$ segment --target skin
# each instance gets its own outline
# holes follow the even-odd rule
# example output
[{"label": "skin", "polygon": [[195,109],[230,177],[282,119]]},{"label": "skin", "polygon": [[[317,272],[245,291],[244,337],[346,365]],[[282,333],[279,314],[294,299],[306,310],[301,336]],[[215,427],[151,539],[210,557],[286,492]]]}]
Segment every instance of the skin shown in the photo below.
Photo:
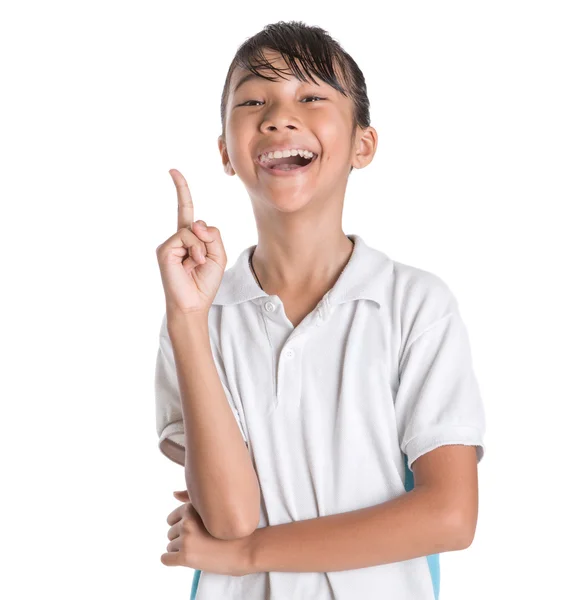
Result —
[{"label": "skin", "polygon": [[170,527],[167,534],[168,539],[167,552],[161,555],[160,560],[166,566],[181,566],[221,574],[236,576],[241,576],[247,574],[248,570],[250,552],[249,547],[249,536],[232,540],[225,540],[216,538],[207,531],[202,520],[190,502],[187,490],[173,492],[174,497],[183,503],[168,514],[167,523]]},{"label": "skin", "polygon": [[[285,306],[285,311],[295,326],[310,311],[333,284],[348,261],[354,246],[342,230],[342,210],[350,168],[362,169],[373,160],[377,146],[377,131],[372,127],[358,128],[352,138],[352,100],[318,79],[320,85],[301,81],[292,75],[274,82],[258,78],[246,82],[233,94],[234,86],[247,71],[239,68],[233,73],[226,109],[225,136],[218,137],[218,145],[224,170],[229,176],[238,175],[245,187],[251,200],[258,232],[258,244],[251,261],[263,289],[269,294],[278,294]],[[264,148],[271,144],[294,142],[293,147],[309,147],[318,153],[318,158],[306,174],[290,177],[273,177],[252,161]],[[282,56],[266,51],[267,58],[279,68],[287,68]],[[324,100],[311,99],[307,96],[316,96]]]},{"label": "skin", "polygon": [[[352,138],[352,101],[326,84],[304,83],[292,76],[287,80],[268,81],[260,79],[249,81],[227,99],[225,136],[219,136],[218,145],[224,170],[230,176],[239,175],[251,199],[258,231],[258,244],[253,256],[253,266],[265,292],[280,296],[295,327],[333,285],[349,258],[354,247],[341,228],[342,209],[350,166],[360,170],[372,161],[378,143],[374,127],[358,128]],[[473,542],[478,512],[478,478],[475,447],[459,445],[444,445],[421,456],[413,464],[414,490],[392,500],[355,511],[256,529],[251,535],[231,540],[219,540],[209,535],[191,504],[186,490],[173,493],[183,504],[172,511],[168,518],[170,543],[161,558],[163,564],[239,576],[251,573],[271,571],[318,572],[355,569],[465,548]],[[273,177],[252,161],[265,146],[291,140],[296,147],[308,146],[319,154],[318,160],[306,174],[296,177]],[[185,215],[182,223],[191,222],[193,218],[183,176],[175,170],[171,171]],[[265,53],[278,67],[287,68],[281,57],[273,53]],[[236,69],[231,83],[232,87],[246,71]],[[313,95],[327,100],[302,100]],[[261,102],[242,106],[249,99]]]}]

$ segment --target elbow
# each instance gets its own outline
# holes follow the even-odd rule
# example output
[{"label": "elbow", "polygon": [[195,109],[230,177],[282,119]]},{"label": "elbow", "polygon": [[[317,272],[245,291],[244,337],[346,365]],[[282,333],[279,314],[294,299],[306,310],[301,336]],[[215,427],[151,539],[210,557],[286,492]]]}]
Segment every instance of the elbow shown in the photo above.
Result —
[{"label": "elbow", "polygon": [[260,520],[259,515],[259,511],[257,511],[252,519],[248,519],[241,527],[235,530],[233,539],[245,538],[253,534],[257,528]]},{"label": "elbow", "polygon": [[457,551],[466,549],[471,546],[475,535],[476,525],[476,519],[470,519],[460,511],[451,511],[446,519],[447,527],[449,534],[449,545],[451,550]]},{"label": "elbow", "polygon": [[460,544],[460,549],[463,550],[471,546],[475,536],[475,525],[472,527],[468,525],[460,534],[459,540]]},{"label": "elbow", "polygon": [[254,493],[253,500],[247,503],[245,511],[238,511],[240,514],[232,520],[232,525],[226,529],[226,524],[224,519],[222,531],[216,531],[217,535],[211,534],[219,539],[226,540],[232,540],[244,538],[250,536],[258,527],[260,519],[260,491],[257,478],[255,477]]},{"label": "elbow", "polygon": [[210,511],[204,510],[205,516],[200,512],[204,525],[210,535],[217,539],[229,541],[247,537],[255,531],[260,521],[260,491],[257,478],[254,478],[253,493],[252,498],[242,503],[243,498],[248,496],[242,493],[238,493],[228,501],[224,501],[221,507],[216,501],[213,505],[214,512],[210,515]]},{"label": "elbow", "polygon": [[237,524],[227,528],[224,523],[224,528],[213,528],[213,530],[208,529],[210,534],[217,539],[224,540],[234,540],[247,537],[255,531],[259,523],[259,512],[256,512],[253,519],[241,520]]},{"label": "elbow", "polygon": [[231,519],[222,519],[218,526],[209,531],[213,537],[223,540],[232,540],[244,538],[249,536],[257,529],[260,519],[260,499],[258,494],[253,501],[247,504],[244,510],[233,511]]}]

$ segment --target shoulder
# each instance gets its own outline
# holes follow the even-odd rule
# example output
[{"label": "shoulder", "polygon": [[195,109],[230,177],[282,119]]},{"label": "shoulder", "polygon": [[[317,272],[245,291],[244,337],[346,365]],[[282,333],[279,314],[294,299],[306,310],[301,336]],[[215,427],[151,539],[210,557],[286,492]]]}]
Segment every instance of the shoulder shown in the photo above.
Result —
[{"label": "shoulder", "polygon": [[394,332],[399,331],[403,338],[421,331],[435,322],[458,310],[457,300],[450,286],[440,274],[397,260],[379,249],[367,245],[367,265],[360,266],[360,277],[369,283],[364,285],[380,302],[388,312]]},{"label": "shoulder", "polygon": [[436,273],[405,263],[393,260],[393,267],[391,287],[392,308],[394,316],[399,322],[403,337],[414,338],[436,322],[458,311],[458,305],[457,300],[451,288],[442,276]]},{"label": "shoulder", "polygon": [[443,277],[436,273],[411,265],[394,260],[393,279],[393,292],[395,297],[405,308],[412,307],[420,307],[433,304],[437,310],[449,310],[456,301],[455,297],[450,287]]}]

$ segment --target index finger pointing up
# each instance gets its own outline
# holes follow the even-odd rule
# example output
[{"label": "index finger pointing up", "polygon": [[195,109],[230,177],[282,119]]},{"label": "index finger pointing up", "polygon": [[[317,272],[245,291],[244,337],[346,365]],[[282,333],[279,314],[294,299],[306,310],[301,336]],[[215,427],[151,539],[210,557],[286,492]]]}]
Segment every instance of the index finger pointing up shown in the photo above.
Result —
[{"label": "index finger pointing up", "polygon": [[170,173],[177,190],[178,204],[178,230],[182,228],[188,228],[191,230],[194,214],[192,198],[190,192],[187,182],[183,175],[177,169],[172,169],[168,172]]}]

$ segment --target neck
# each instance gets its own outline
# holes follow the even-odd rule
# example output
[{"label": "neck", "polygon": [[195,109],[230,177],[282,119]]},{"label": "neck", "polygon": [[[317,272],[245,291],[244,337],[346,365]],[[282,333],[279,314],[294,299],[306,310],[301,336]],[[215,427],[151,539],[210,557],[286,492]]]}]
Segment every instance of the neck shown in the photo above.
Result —
[{"label": "neck", "polygon": [[269,295],[290,296],[303,295],[309,291],[322,290],[323,295],[331,287],[347,263],[353,251],[353,243],[342,230],[310,237],[292,236],[288,239],[271,235],[260,236],[251,256],[251,266],[260,287]]}]

